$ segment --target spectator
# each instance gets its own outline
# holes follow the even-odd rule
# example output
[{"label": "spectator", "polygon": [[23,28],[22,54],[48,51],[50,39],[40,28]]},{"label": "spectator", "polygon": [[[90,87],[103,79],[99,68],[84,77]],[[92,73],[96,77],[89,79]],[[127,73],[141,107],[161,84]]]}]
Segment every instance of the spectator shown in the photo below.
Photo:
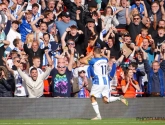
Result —
[{"label": "spectator", "polygon": [[59,31],[60,35],[61,36],[62,36],[66,29],[67,28],[70,26],[75,25],[77,25],[75,21],[70,19],[70,13],[68,12],[64,12],[64,10],[61,14],[61,21],[56,21],[56,26]]},{"label": "spectator", "polygon": [[144,5],[143,7],[144,2],[143,1],[143,5],[140,0],[135,0],[135,3],[131,6],[131,10],[135,8],[137,8],[138,11],[141,17],[143,17],[144,13]]},{"label": "spectator", "polygon": [[162,43],[165,39],[165,29],[163,27],[159,27],[158,29],[158,33],[156,37],[154,39],[156,46],[160,47]]},{"label": "spectator", "polygon": [[41,0],[42,12],[41,10],[42,13],[46,11],[47,10],[51,10],[49,11],[55,12],[56,11],[55,8],[55,1],[53,0],[48,0],[47,3],[47,7],[45,1],[46,0]]},{"label": "spectator", "polygon": [[11,14],[17,19],[18,15],[18,12],[24,8],[27,4],[28,3],[23,1],[25,0],[17,0],[17,4],[14,10],[11,10]]},{"label": "spectator", "polygon": [[15,50],[20,53],[23,48],[21,39],[16,39],[18,38],[14,39],[13,44],[15,47],[13,50]]},{"label": "spectator", "polygon": [[64,33],[61,38],[61,39],[62,46],[63,50],[66,45],[66,42],[68,42],[68,40],[72,39],[73,40],[75,44],[75,48],[80,55],[83,54],[82,46],[84,38],[84,35],[82,31],[77,29],[79,28],[78,27],[74,25],[73,25],[69,27],[68,27]]},{"label": "spectator", "polygon": [[[105,36],[107,37],[106,40],[108,38],[107,42],[108,46],[107,49],[110,50],[110,55],[114,57],[116,58],[114,59],[118,59],[120,56],[120,43],[118,34],[115,28],[114,27],[110,29],[107,35],[109,36]],[[110,37],[109,35],[110,33],[111,35]],[[113,35],[115,36],[112,36]]]},{"label": "spectator", "polygon": [[[31,33],[32,31],[31,25],[30,25],[32,18],[32,13],[29,11],[25,12],[26,13],[22,12],[21,11],[20,15],[18,15],[17,21],[18,19],[21,23],[19,27],[19,30],[21,35],[21,39],[23,43],[27,40],[26,39],[27,34]],[[26,14],[25,15],[25,16],[22,15]]]},{"label": "spectator", "polygon": [[117,28],[125,28],[126,26],[126,20],[125,16],[126,10],[126,6],[129,10],[129,13],[131,9],[129,7],[129,2],[126,0],[121,0],[120,3],[121,5],[119,9],[118,7],[116,14],[117,12],[117,18],[119,22],[119,26],[118,24]]},{"label": "spectator", "polygon": [[161,0],[160,5],[159,7],[159,2],[157,1],[153,1],[155,2],[152,2],[151,6],[151,10],[149,12],[149,16],[152,22],[153,22],[153,21],[156,16],[156,21],[158,22],[163,19],[165,18],[164,7],[164,1],[162,1]]},{"label": "spectator", "polygon": [[66,67],[66,62],[65,64],[64,59],[60,59],[63,61],[60,63],[60,60],[58,60],[57,69],[55,68],[53,69],[51,74],[52,78],[52,91],[53,97],[70,97],[71,95],[71,82],[72,74],[71,70],[72,72],[72,67],[74,55],[74,50],[72,47],[71,52],[70,59],[68,65],[68,67]]},{"label": "spectator", "polygon": [[[3,62],[4,61],[7,68],[14,77],[15,83],[15,87],[14,96],[17,97],[27,97],[28,95],[27,88],[25,82],[16,70],[14,70],[9,67],[5,58],[3,58]],[[19,68],[24,72],[22,73],[27,73],[24,69],[24,65],[21,61],[20,58],[16,57],[13,59],[14,66],[16,62],[21,64],[19,66]]]},{"label": "spectator", "polygon": [[10,42],[6,40],[2,40],[4,41],[1,41],[1,43],[5,44],[1,46],[0,49],[0,66],[4,66],[3,65],[2,57],[4,56],[4,53],[7,47],[9,46]]},{"label": "spectator", "polygon": [[79,67],[78,70],[78,77],[74,78],[73,77],[73,81],[72,86],[73,84],[73,89],[74,97],[83,98],[89,98],[90,93],[89,95],[91,89],[92,83],[92,81],[88,78],[87,77],[85,74],[86,73],[83,67]]},{"label": "spectator", "polygon": [[141,34],[137,35],[135,41],[136,45],[140,47],[142,43],[144,38],[149,39],[150,41],[151,37],[152,36],[148,35],[148,29],[144,28],[141,29]]},{"label": "spectator", "polygon": [[38,98],[42,96],[43,96],[43,92],[44,86],[43,81],[50,73],[52,69],[52,65],[51,65],[48,67],[47,68],[44,74],[38,74],[37,68],[32,68],[30,71],[30,76],[22,72],[22,70],[18,67],[20,67],[20,63],[16,62],[15,65],[17,68],[17,70],[19,74],[25,82],[27,86],[27,89],[29,94],[29,98]]},{"label": "spectator", "polygon": [[37,10],[38,13],[41,14],[41,5],[38,3],[37,2],[37,0],[30,0],[28,3],[26,10],[32,10],[33,6],[33,4],[39,4],[37,5],[40,6],[34,9]]},{"label": "spectator", "polygon": [[129,69],[125,71],[124,76],[125,74],[124,80],[121,81],[122,90],[124,94],[124,97],[129,98],[135,98],[136,96],[136,90],[140,90],[138,83],[135,79],[134,81],[133,74],[133,73],[132,69]]},{"label": "spectator", "polygon": [[164,78],[165,66],[165,53],[163,53],[163,60],[160,64],[158,61],[154,61],[152,64],[152,66],[151,68],[146,57],[146,53],[141,49],[143,53],[144,62],[145,72],[147,73],[148,79],[147,91],[150,96],[156,96],[161,97],[159,96],[163,97],[164,96],[165,88]]},{"label": "spectator", "polygon": [[[30,66],[32,66],[33,65],[32,60],[33,57],[35,56],[39,56],[41,61],[42,59],[43,61],[43,57],[45,49],[49,48],[47,46],[43,49],[41,49],[40,50],[38,41],[33,41],[31,48],[28,48],[26,41],[24,45],[24,50],[26,53],[27,55],[28,53],[28,58]],[[42,61],[39,67],[41,68],[42,66]]]},{"label": "spectator", "polygon": [[21,39],[21,34],[17,32],[18,27],[19,25],[19,21],[15,20],[12,22],[12,25],[8,34],[7,35],[7,39],[10,43],[8,50],[9,51],[13,50],[14,48],[14,47],[13,43],[14,39],[18,38]]},{"label": "spectator", "polygon": [[101,16],[102,21],[103,19],[104,30],[105,28],[107,33],[109,29],[113,26],[114,26],[114,27],[119,25],[119,21],[116,19],[116,15],[114,13],[112,9],[112,7],[106,7],[104,12],[104,16]]},{"label": "spectator", "polygon": [[8,76],[8,72],[6,68],[4,66],[0,66],[0,97],[12,97],[12,86],[10,81],[10,77]]},{"label": "spectator", "polygon": [[[149,39],[143,39],[142,48],[147,54],[148,60],[149,60],[149,64],[153,64],[152,63],[154,60],[154,56],[155,44],[153,39],[147,40]],[[150,44],[151,46],[152,47],[149,46]]]},{"label": "spectator", "polygon": [[81,0],[74,0],[74,2],[72,2],[69,0],[64,0],[64,2],[63,0],[64,4],[68,9],[69,14],[70,12],[70,17],[72,20],[76,20],[76,11],[79,10],[81,11],[80,15],[80,19],[82,22],[83,23],[84,23],[85,13],[81,4]]}]

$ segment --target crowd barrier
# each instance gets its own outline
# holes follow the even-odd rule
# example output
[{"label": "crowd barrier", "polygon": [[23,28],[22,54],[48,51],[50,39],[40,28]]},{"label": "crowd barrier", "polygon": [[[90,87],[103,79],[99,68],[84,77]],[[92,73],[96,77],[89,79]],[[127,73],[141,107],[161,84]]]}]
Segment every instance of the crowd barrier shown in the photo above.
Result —
[{"label": "crowd barrier", "polygon": [[[77,118],[82,119],[80,118],[85,118],[89,119],[95,116],[95,114],[92,106],[90,102],[90,99],[68,98],[49,98],[42,97],[40,98],[35,99],[23,98],[0,98],[0,119],[39,119],[43,118],[47,119],[52,118],[60,119],[69,118],[67,119]],[[97,99],[100,111],[101,114],[103,118],[126,118],[147,117],[165,117],[165,98],[158,97],[144,98],[146,97],[142,98],[128,99],[129,105],[125,106],[122,102],[118,101],[107,104],[104,104],[101,99]]]}]

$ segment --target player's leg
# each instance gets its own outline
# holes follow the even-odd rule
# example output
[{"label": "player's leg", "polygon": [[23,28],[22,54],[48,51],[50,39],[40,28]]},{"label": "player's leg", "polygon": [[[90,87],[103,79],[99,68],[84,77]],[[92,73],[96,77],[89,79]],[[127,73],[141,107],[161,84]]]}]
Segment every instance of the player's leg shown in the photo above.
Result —
[{"label": "player's leg", "polygon": [[96,117],[91,120],[101,120],[101,117],[98,104],[96,100],[96,98],[99,98],[101,94],[101,89],[99,85],[93,85],[91,89],[91,94],[90,92],[91,98],[90,96],[91,102],[91,103],[96,114]]},{"label": "player's leg", "polygon": [[122,96],[118,97],[112,97],[110,92],[109,85],[105,85],[103,90],[102,93],[103,98],[103,102],[106,103],[112,102],[120,100],[122,102],[126,105],[128,105],[128,101]]}]

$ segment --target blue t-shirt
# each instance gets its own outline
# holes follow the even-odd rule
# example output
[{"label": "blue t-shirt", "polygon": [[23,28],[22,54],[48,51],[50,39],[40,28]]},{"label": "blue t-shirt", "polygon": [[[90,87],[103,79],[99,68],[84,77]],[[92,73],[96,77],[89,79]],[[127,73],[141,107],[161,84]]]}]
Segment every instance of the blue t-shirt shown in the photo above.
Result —
[{"label": "blue t-shirt", "polygon": [[151,47],[148,47],[148,49],[144,51],[147,53],[149,62],[149,65],[151,65],[154,60],[154,52],[152,52]]},{"label": "blue t-shirt", "polygon": [[55,22],[56,24],[57,29],[59,30],[60,36],[62,36],[66,29],[67,28],[70,26],[75,25],[77,26],[77,24],[74,20],[70,20],[70,22],[68,23],[66,23],[62,21],[57,21]]},{"label": "blue t-shirt", "polygon": [[143,17],[144,8],[143,4],[140,4],[139,8],[136,4],[134,4],[131,6],[131,10],[134,10],[132,9],[137,8],[139,12],[141,17]]},{"label": "blue t-shirt", "polygon": [[57,96],[62,97],[70,97],[71,95],[71,83],[70,83],[72,75],[72,72],[67,69],[69,68],[67,68],[65,73],[61,75],[62,74],[59,74],[56,68],[54,68],[51,73],[52,79],[52,92],[54,97],[59,97]]},{"label": "blue t-shirt", "polygon": [[22,43],[23,42],[27,41],[26,40],[26,35],[32,32],[32,29],[30,24],[26,21],[25,17],[23,17],[22,20],[22,25],[21,23],[19,29],[21,36]]}]

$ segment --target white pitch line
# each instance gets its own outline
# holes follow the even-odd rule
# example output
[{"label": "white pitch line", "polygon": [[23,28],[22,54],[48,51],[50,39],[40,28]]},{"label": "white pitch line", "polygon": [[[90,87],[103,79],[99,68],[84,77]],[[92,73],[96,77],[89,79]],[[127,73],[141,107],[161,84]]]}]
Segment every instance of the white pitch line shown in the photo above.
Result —
[{"label": "white pitch line", "polygon": [[15,124],[19,125],[21,124],[22,125],[48,125],[46,124],[52,125],[59,124],[57,125],[61,124],[65,124],[63,125],[70,124],[79,124],[77,125],[82,124],[97,124],[95,125],[100,124],[121,124],[125,123],[130,124],[155,124],[153,123],[160,124],[165,123],[165,122],[145,122],[141,121],[143,122],[76,122],[72,123],[62,122],[46,123],[47,122],[42,123],[38,122],[40,123],[29,123],[31,122],[27,123],[29,122],[24,123],[20,122],[14,123],[4,123],[6,122],[0,123],[0,125],[11,125],[9,124],[14,125],[12,124],[17,125]]}]

